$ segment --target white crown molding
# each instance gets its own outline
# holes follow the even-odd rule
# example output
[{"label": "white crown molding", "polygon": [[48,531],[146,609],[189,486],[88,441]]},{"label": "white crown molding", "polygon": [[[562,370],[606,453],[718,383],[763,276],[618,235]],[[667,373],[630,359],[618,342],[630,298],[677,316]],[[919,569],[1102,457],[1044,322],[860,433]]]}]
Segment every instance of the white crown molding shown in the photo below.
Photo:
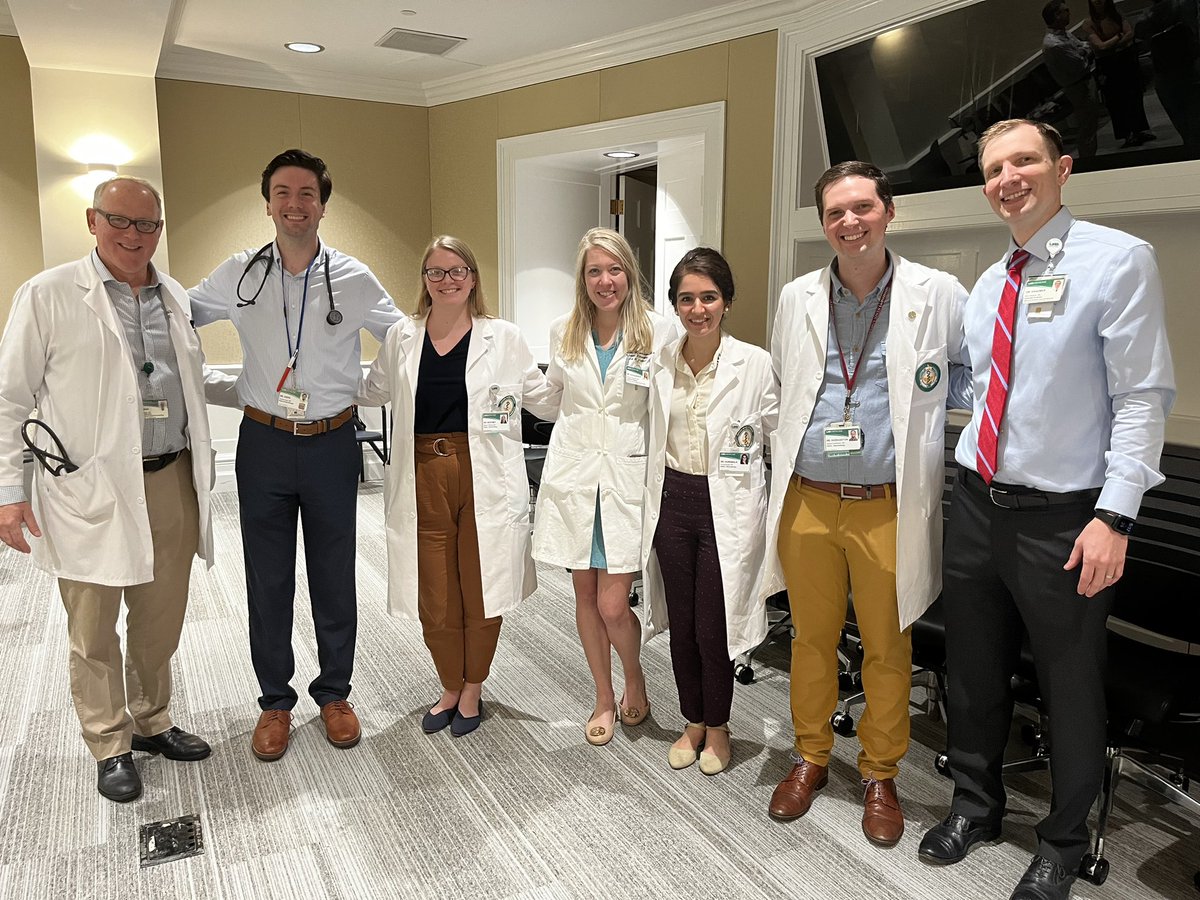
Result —
[{"label": "white crown molding", "polygon": [[308,71],[269,68],[257,62],[230,57],[174,50],[163,54],[156,74],[159,78],[271,90],[423,107],[427,105],[421,85],[390,79],[357,76],[328,72],[313,73]]},{"label": "white crown molding", "polygon": [[741,0],[719,9],[699,12],[680,17],[669,23],[657,23],[517,61],[485,67],[469,74],[428,81],[424,85],[427,105],[433,106],[526,86],[683,51],[776,29],[782,24],[796,19],[804,10],[821,4],[826,0]]},{"label": "white crown molding", "polygon": [[256,62],[179,48],[162,53],[157,77],[429,107],[467,99],[675,53],[768,31],[798,20],[805,11],[828,4],[828,0],[738,0],[718,9],[690,14],[666,23],[658,23],[512,62],[481,67],[469,73],[423,82],[406,82],[395,80],[271,68]]}]

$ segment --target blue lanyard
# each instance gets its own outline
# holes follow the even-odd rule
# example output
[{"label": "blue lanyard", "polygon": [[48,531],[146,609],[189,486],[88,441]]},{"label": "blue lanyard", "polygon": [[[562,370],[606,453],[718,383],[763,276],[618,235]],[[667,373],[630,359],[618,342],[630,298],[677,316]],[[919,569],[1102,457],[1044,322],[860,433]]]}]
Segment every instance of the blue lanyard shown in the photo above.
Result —
[{"label": "blue lanyard", "polygon": [[283,299],[283,310],[285,321],[285,335],[287,340],[289,367],[294,370],[297,366],[298,355],[300,351],[305,313],[307,302],[307,290],[310,273],[312,268],[316,263],[318,257],[314,256],[308,267],[306,268],[297,338],[294,352],[292,345],[290,333],[290,325],[287,308],[286,272],[281,260],[280,264],[281,278],[281,291]]}]

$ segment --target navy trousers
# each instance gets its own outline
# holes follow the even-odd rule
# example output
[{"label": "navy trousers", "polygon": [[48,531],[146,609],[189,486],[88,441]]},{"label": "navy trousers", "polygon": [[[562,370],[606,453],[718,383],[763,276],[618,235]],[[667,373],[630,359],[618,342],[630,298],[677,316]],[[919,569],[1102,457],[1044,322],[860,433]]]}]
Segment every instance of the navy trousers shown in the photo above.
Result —
[{"label": "navy trousers", "polygon": [[290,683],[295,669],[292,645],[293,610],[296,581],[297,519],[303,529],[309,594],[316,635],[320,671],[308,691],[319,706],[350,695],[357,629],[357,609],[355,572],[357,490],[360,452],[351,423],[321,435],[299,437],[244,417],[240,429],[236,465],[247,590],[251,655],[261,692],[259,703],[262,709],[293,709],[298,697]]}]

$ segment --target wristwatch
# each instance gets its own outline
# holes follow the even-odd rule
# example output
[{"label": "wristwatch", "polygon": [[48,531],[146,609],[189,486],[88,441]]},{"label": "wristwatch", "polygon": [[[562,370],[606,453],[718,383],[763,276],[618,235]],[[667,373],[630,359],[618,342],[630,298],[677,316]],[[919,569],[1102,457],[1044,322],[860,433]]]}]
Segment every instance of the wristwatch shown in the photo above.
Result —
[{"label": "wristwatch", "polygon": [[1133,534],[1136,523],[1135,519],[1124,516],[1113,511],[1102,509],[1095,509],[1095,517],[1106,524],[1117,533],[1127,537]]}]

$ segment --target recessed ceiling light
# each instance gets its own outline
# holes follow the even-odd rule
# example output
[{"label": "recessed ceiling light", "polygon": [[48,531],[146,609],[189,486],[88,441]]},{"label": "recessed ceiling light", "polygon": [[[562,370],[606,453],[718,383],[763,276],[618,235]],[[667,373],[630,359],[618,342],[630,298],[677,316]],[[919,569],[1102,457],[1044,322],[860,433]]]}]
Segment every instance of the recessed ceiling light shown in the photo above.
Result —
[{"label": "recessed ceiling light", "polygon": [[603,156],[614,159],[632,159],[641,156],[637,152],[625,150],[616,150],[605,152]]},{"label": "recessed ceiling light", "polygon": [[417,15],[416,10],[408,9],[404,9],[400,11],[400,15],[409,16],[413,16]]},{"label": "recessed ceiling light", "polygon": [[322,52],[325,48],[323,45],[309,42],[287,42],[283,45],[288,49],[295,52],[309,54]]}]

